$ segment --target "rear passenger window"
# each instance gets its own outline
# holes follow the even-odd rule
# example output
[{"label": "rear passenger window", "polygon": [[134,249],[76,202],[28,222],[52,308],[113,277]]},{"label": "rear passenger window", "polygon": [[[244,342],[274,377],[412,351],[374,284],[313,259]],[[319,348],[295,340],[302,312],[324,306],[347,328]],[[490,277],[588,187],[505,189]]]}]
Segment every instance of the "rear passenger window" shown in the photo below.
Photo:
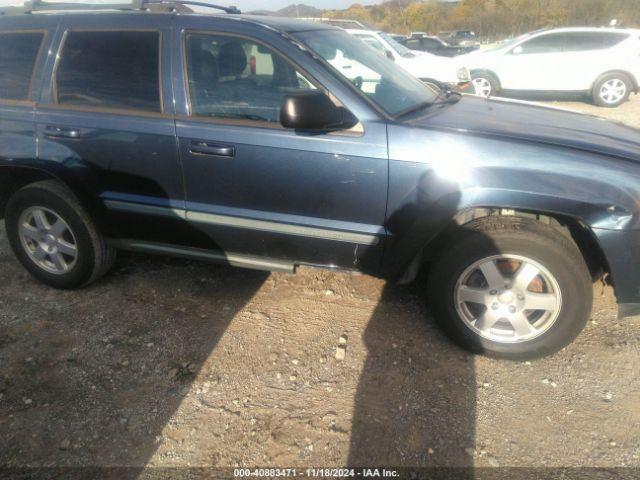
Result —
[{"label": "rear passenger window", "polygon": [[28,100],[29,92],[35,64],[44,34],[40,32],[35,33],[29,32],[22,33],[0,33],[0,99],[17,100]]},{"label": "rear passenger window", "polygon": [[192,114],[199,116],[279,122],[279,115],[282,102],[286,95],[295,92],[316,89],[313,85],[288,62],[283,57],[266,47],[251,40],[228,36],[204,34],[189,34],[186,38],[186,50],[188,85]]},{"label": "rear passenger window", "polygon": [[132,109],[156,112],[161,112],[159,57],[159,33],[143,31],[101,31],[99,32],[68,32],[56,74],[56,95],[58,104],[89,106],[103,108]]},{"label": "rear passenger window", "polygon": [[564,51],[580,51],[599,50],[613,47],[614,46],[628,38],[628,34],[613,32],[577,32],[565,34],[565,40]]}]

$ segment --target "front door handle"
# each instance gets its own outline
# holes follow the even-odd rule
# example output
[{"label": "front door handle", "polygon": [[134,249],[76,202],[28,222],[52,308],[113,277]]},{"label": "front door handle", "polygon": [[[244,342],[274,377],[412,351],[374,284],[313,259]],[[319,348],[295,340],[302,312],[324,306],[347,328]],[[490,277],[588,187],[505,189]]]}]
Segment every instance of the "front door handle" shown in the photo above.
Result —
[{"label": "front door handle", "polygon": [[235,147],[233,146],[211,143],[204,141],[196,141],[191,141],[190,148],[190,152],[194,154],[209,155],[216,156],[231,157],[235,157]]},{"label": "front door handle", "polygon": [[80,130],[71,128],[58,127],[54,126],[48,126],[44,128],[44,132],[47,137],[56,138],[78,139],[82,136]]}]

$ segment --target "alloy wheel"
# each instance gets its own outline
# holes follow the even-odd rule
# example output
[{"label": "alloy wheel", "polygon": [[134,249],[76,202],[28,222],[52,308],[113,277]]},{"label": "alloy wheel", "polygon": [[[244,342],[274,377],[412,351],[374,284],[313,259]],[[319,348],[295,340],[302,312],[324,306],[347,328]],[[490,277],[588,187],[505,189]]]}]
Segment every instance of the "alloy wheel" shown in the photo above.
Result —
[{"label": "alloy wheel", "polygon": [[518,343],[531,340],[548,331],[558,318],[562,302],[561,292],[557,281],[547,269],[532,259],[516,255],[496,255],[476,261],[460,275],[455,288],[455,308],[466,326],[479,336],[498,343]]},{"label": "alloy wheel", "polygon": [[19,221],[19,236],[22,246],[29,257],[34,263],[47,272],[58,275],[66,274],[75,266],[78,255],[78,251],[76,239],[69,225],[57,214],[51,210],[44,207],[36,206],[26,209],[21,215]]},{"label": "alloy wheel", "polygon": [[618,78],[613,78],[605,82],[604,82],[600,88],[600,99],[607,104],[615,104],[621,101],[625,96],[627,92],[627,87],[624,81]]},{"label": "alloy wheel", "polygon": [[488,79],[480,77],[481,78],[476,78],[472,80],[473,84],[474,84],[475,90],[476,95],[479,95],[485,97],[489,97],[492,92],[492,87],[490,82]]}]

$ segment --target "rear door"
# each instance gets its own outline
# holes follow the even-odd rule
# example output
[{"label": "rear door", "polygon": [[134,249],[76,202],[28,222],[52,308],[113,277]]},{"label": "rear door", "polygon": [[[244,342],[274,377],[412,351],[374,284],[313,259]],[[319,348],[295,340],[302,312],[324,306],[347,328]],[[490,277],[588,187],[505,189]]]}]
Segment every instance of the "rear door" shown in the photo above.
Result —
[{"label": "rear door", "polygon": [[[34,17],[25,19],[21,18],[12,19],[11,24],[3,22],[0,26],[0,165],[32,164],[36,159],[36,142],[34,116],[34,104],[44,61],[57,23],[51,18]],[[0,185],[0,198],[2,195],[2,185]],[[1,217],[5,212],[0,212]]]},{"label": "rear door", "polygon": [[[388,173],[385,123],[356,107],[352,111],[362,122],[357,128],[347,132],[311,134],[284,129],[279,122],[280,104],[287,93],[322,88],[336,79],[312,63],[310,71],[299,67],[298,59],[312,61],[310,56],[275,32],[248,22],[233,22],[226,19],[177,17],[178,31],[174,46],[175,91],[185,94],[177,102],[177,131],[187,193],[187,219],[192,227],[203,234],[198,237],[202,247],[232,254],[302,263],[377,270],[382,250]],[[339,84],[331,92],[337,100],[346,91]]]},{"label": "rear door", "polygon": [[156,241],[176,243],[184,241],[184,217],[177,213],[184,205],[184,190],[177,152],[170,77],[169,73],[170,15],[101,14],[68,16],[62,19],[55,43],[56,55],[51,55],[48,70],[50,74],[45,83],[36,113],[40,160],[63,172],[66,178],[95,202],[95,206],[104,210],[109,221],[107,234],[127,239],[151,239]]},{"label": "rear door", "polygon": [[621,69],[626,70],[628,66],[629,55],[621,55],[614,47],[629,37],[628,33],[622,32],[601,32],[585,31],[583,32],[572,32],[566,34],[563,48],[565,64],[570,66],[566,71],[563,88],[569,90],[590,90],[597,78],[604,73],[608,71]]}]

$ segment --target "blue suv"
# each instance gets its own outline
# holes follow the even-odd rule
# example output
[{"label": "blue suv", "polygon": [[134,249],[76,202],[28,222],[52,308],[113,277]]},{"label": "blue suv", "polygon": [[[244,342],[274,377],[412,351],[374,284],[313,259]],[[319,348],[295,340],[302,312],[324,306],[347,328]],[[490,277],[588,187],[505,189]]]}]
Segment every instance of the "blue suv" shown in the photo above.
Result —
[{"label": "blue suv", "polygon": [[234,13],[193,14],[179,4],[147,3],[127,11],[71,12],[9,12],[0,18],[0,207],[12,250],[26,269],[39,280],[58,289],[87,286],[109,270],[119,249],[221,262],[241,267],[292,272],[300,265],[357,270],[401,283],[411,282],[422,270],[433,316],[452,337],[469,350],[505,358],[528,358],[555,352],[576,337],[588,319],[592,303],[592,281],[603,278],[615,287],[621,317],[640,312],[640,133],[632,128],[584,115],[511,101],[464,96],[422,84],[352,35],[325,24]]}]

